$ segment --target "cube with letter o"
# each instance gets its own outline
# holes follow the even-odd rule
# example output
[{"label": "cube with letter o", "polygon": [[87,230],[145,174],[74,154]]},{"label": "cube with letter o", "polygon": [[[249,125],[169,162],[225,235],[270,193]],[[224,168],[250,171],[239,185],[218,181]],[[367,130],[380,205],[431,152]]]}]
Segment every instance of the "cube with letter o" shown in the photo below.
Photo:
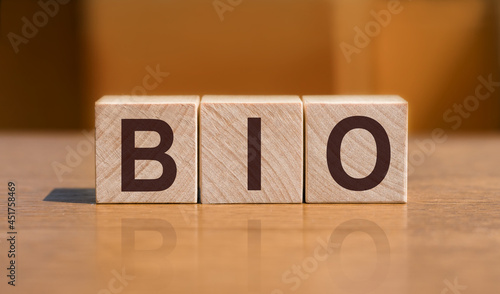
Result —
[{"label": "cube with letter o", "polygon": [[399,96],[335,96],[304,96],[306,147],[306,181],[305,198],[307,203],[407,203],[407,163],[408,129],[408,103]]}]

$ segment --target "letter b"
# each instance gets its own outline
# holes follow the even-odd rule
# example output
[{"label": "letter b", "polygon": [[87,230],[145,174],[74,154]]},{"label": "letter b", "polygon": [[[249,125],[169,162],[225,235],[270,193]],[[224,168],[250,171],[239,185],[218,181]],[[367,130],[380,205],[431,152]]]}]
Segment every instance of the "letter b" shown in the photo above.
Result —
[{"label": "letter b", "polygon": [[[168,189],[172,185],[176,178],[177,168],[174,159],[165,153],[172,146],[173,140],[173,132],[169,124],[164,121],[155,119],[122,119],[122,191],[160,191]],[[135,179],[135,160],[153,160],[157,161],[161,164],[163,169],[162,174],[158,179]],[[135,148],[135,131],[156,131],[160,136],[160,142],[158,146],[151,148]]]}]

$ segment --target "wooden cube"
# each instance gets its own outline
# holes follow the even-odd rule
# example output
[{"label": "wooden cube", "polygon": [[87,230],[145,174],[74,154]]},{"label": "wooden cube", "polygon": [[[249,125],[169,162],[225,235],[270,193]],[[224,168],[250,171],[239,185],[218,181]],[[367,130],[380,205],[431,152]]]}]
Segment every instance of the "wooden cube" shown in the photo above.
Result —
[{"label": "wooden cube", "polygon": [[306,181],[305,198],[307,203],[406,203],[407,197],[408,102],[398,96],[303,96],[306,131]]},{"label": "wooden cube", "polygon": [[197,203],[197,127],[199,100],[199,96],[105,96],[96,102],[95,107],[96,123],[96,203]]},{"label": "wooden cube", "polygon": [[303,175],[303,107],[301,99],[297,96],[204,96],[201,101],[200,112],[200,184],[201,194],[200,198],[202,203],[302,203]]}]

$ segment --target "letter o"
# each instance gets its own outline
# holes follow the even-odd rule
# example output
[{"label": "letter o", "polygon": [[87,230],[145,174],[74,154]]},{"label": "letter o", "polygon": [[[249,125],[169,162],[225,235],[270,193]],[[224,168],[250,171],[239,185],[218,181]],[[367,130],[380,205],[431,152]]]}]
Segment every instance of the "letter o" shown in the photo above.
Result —
[{"label": "letter o", "polygon": [[[375,120],[371,118],[363,116],[351,116],[340,121],[333,129],[330,134],[327,145],[327,160],[329,172],[335,181],[341,186],[349,190],[356,191],[363,191],[372,189],[382,182],[386,175],[390,167],[391,151],[389,138],[384,128]],[[354,178],[347,174],[343,168],[341,162],[341,144],[344,137],[348,132],[357,128],[364,129],[371,133],[375,140],[377,151],[377,157],[375,166],[372,172],[366,178]]]}]

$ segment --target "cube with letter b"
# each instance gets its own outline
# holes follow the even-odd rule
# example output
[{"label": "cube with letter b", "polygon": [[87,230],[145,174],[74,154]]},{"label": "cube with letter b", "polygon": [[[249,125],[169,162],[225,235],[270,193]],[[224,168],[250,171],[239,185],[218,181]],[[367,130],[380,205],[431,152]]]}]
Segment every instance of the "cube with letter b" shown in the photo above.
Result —
[{"label": "cube with letter b", "polygon": [[303,182],[303,105],[299,96],[203,96],[200,108],[200,185],[201,193],[200,198],[202,203],[301,203]]},{"label": "cube with letter b", "polygon": [[95,103],[96,127],[96,203],[197,203],[197,127],[199,100],[198,96],[105,96]]},{"label": "cube with letter b", "polygon": [[306,182],[305,197],[307,203],[407,203],[407,163],[408,129],[408,106],[406,101],[398,96],[304,96],[306,139]]}]

